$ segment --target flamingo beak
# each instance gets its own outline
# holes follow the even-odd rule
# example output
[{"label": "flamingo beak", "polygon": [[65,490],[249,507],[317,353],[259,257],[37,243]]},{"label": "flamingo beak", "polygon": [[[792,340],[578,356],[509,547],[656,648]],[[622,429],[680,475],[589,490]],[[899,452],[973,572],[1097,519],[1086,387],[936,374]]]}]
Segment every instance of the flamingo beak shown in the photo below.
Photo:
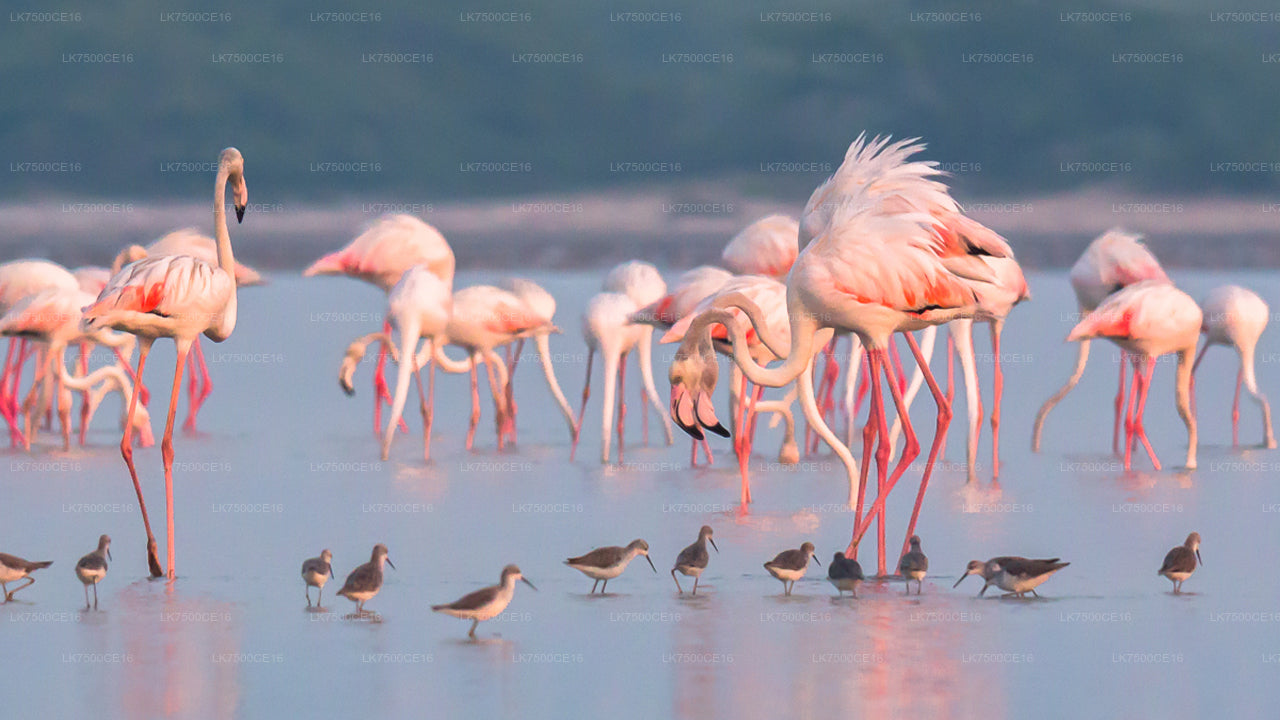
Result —
[{"label": "flamingo beak", "polygon": [[698,426],[696,410],[695,406],[683,384],[673,384],[671,391],[671,416],[674,422],[687,434],[696,440],[703,440],[705,436]]},{"label": "flamingo beak", "polygon": [[713,403],[708,393],[704,391],[699,393],[694,402],[695,415],[698,423],[704,428],[715,434],[725,438],[731,437],[729,431],[720,423],[715,415]]}]

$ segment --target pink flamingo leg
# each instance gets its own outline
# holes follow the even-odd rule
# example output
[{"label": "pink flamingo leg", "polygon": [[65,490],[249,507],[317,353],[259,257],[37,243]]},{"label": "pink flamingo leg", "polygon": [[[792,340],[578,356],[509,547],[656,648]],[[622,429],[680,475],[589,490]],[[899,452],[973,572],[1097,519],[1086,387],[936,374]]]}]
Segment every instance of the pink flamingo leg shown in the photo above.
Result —
[{"label": "pink flamingo leg", "polygon": [[1001,341],[1002,321],[991,322],[993,357],[993,402],[991,419],[992,437],[993,483],[998,481],[1000,468],[999,451],[999,432],[1003,386],[1003,375],[1001,359]]},{"label": "pink flamingo leg", "polygon": [[[954,374],[955,346],[954,336],[948,327],[948,333],[946,350],[947,356],[947,389],[945,395],[945,399],[949,414],[953,405],[955,389]],[[945,454],[947,439],[945,433],[942,437],[939,450],[939,457]]]},{"label": "pink flamingo leg", "polygon": [[859,383],[855,393],[855,402],[854,411],[855,415],[860,413],[862,404],[868,395],[869,389],[869,385],[866,378],[870,371],[870,367],[868,355],[864,352],[861,360],[862,366],[862,371],[859,379]]},{"label": "pink flamingo leg", "polygon": [[649,425],[648,420],[648,416],[649,406],[646,397],[645,389],[642,383],[637,389],[639,397],[639,405],[641,409],[642,417],[642,438],[643,444],[647,447],[649,443],[648,430]]},{"label": "pink flamingo leg", "polygon": [[525,340],[521,337],[515,345],[514,354],[508,345],[509,370],[508,379],[505,391],[506,404],[508,412],[508,419],[506,430],[512,443],[517,442],[516,419],[517,406],[514,397],[513,383],[517,366],[522,354]]},{"label": "pink flamingo leg", "polygon": [[10,398],[13,393],[9,390],[10,378],[14,373],[13,360],[15,349],[20,341],[15,338],[10,338],[2,374],[0,374],[0,412],[9,427],[11,444],[14,448],[25,443],[17,420],[17,416],[10,404]]},{"label": "pink flamingo leg", "polygon": [[[79,438],[79,445],[84,446],[86,442],[87,426],[89,415],[89,391],[84,389],[81,393],[81,400]],[[78,357],[77,366],[80,376],[88,375],[88,355],[90,351],[90,344],[82,341],[78,345]],[[59,383],[61,384],[61,377],[59,372]]]},{"label": "pink flamingo leg", "polygon": [[150,394],[148,389],[140,381],[133,368],[129,362],[127,362],[123,355],[117,348],[113,348],[112,351],[118,363],[124,368],[132,383],[140,387],[140,401],[145,406],[149,405]]},{"label": "pink flamingo leg", "polygon": [[466,449],[471,450],[473,446],[474,437],[480,417],[478,382],[478,378],[474,354],[471,360],[470,374],[472,409],[466,442]]},{"label": "pink flamingo leg", "polygon": [[[159,563],[157,545],[150,524],[145,502],[133,458],[132,437],[135,416],[140,393],[141,383],[135,383],[131,395],[128,414],[121,443],[121,454],[126,463],[135,489],[144,523],[147,539],[148,566],[152,577],[161,577],[164,573]],[[141,377],[152,343],[150,339],[142,338],[140,342],[139,355],[135,377]],[[180,374],[177,379],[181,379]]]},{"label": "pink flamingo leg", "polygon": [[167,416],[165,433],[161,446],[162,458],[164,466],[166,497],[167,547],[168,580],[172,580],[176,577],[175,560],[174,510],[172,469],[174,456],[172,439],[177,406],[187,357],[191,343],[178,340],[177,356],[175,372]]},{"label": "pink flamingo leg", "polygon": [[905,392],[908,384],[896,341],[891,339],[889,347],[889,355],[893,372],[898,379],[899,387],[899,392]]},{"label": "pink flamingo leg", "polygon": [[713,464],[713,457],[711,449],[705,437],[700,441],[700,445],[706,458],[706,464],[709,466]]},{"label": "pink flamingo leg", "polygon": [[[197,417],[200,410],[212,391],[212,383],[202,349],[202,344],[198,338],[193,344],[194,358],[192,365],[192,381],[189,399],[189,413],[183,425],[184,432],[197,432]],[[198,390],[196,381],[199,377]]]},{"label": "pink flamingo leg", "polygon": [[[570,461],[573,461],[579,441],[582,424],[589,395],[589,391],[594,353],[594,349],[589,349],[586,367],[586,374],[582,396],[582,400],[579,412],[578,417],[575,423],[573,437],[571,445]],[[696,442],[695,440],[694,453],[691,464],[696,467]]]},{"label": "pink flamingo leg", "polygon": [[938,412],[935,434],[922,476],[920,487],[909,523],[902,550],[903,556],[909,551],[909,540],[915,533],[915,528],[934,466],[944,444],[948,428],[953,416],[950,399],[944,396],[931,372],[915,339],[911,334],[906,333],[908,344],[918,364],[923,370],[924,377],[934,397]]},{"label": "pink flamingo leg", "polygon": [[860,539],[856,531],[862,524],[863,511],[865,503],[866,488],[868,484],[872,453],[872,448],[876,438],[878,422],[875,395],[878,391],[878,385],[872,385],[870,378],[873,372],[877,372],[872,350],[868,347],[864,355],[867,359],[868,369],[864,376],[872,394],[872,401],[863,430],[863,446],[862,461],[859,468],[860,476],[858,495],[855,510],[854,534],[846,551],[846,556],[856,560]]},{"label": "pink flamingo leg", "polygon": [[1121,349],[1120,365],[1119,386],[1115,401],[1115,414],[1113,434],[1113,455],[1119,455],[1119,450],[1118,446],[1122,412],[1122,405],[1125,395],[1125,366],[1127,353]]},{"label": "pink flamingo leg", "polygon": [[1195,374],[1203,358],[1209,347],[1207,342],[1200,350],[1196,357],[1192,367],[1192,371],[1190,390],[1190,408],[1193,415],[1196,411],[1195,382]]},{"label": "pink flamingo leg", "polygon": [[[379,351],[375,367],[374,378],[374,432],[375,436],[380,435],[382,407],[384,401],[389,404],[392,400],[390,392],[385,379],[385,372],[384,367],[388,351],[385,343],[379,343]],[[389,321],[384,321],[383,332],[389,334],[392,329]],[[467,448],[471,449],[469,442]]]},{"label": "pink flamingo leg", "polygon": [[624,425],[626,413],[625,394],[625,378],[628,353],[622,353],[619,360],[618,373],[618,389],[617,424],[618,462],[620,466],[623,462],[624,438]]},{"label": "pink flamingo leg", "polygon": [[751,400],[754,394],[744,374],[742,378],[740,395],[741,403],[738,425],[739,430],[734,439],[734,443],[738,456],[741,483],[740,500],[740,513],[744,515],[751,500],[749,480],[749,460],[751,444],[751,434],[750,423],[754,405]]},{"label": "pink flamingo leg", "polygon": [[1134,415],[1137,403],[1138,380],[1139,370],[1136,356],[1133,361],[1133,371],[1134,377],[1126,405],[1125,416],[1125,439],[1124,468],[1127,472],[1131,467],[1131,452],[1134,429]]},{"label": "pink flamingo leg", "polygon": [[[889,383],[893,382],[888,369],[889,362],[885,349],[878,349],[873,359],[871,379],[872,385],[872,402],[877,409],[877,433],[878,437],[875,454],[877,480],[877,502],[881,503],[882,507],[887,489],[888,472],[890,459],[890,449],[887,443],[888,435],[887,415],[878,373],[884,373]],[[880,512],[878,517],[877,530],[877,575],[886,576],[886,558],[884,513]],[[869,512],[866,521],[875,514]]]},{"label": "pink flamingo leg", "polygon": [[420,409],[424,426],[424,461],[430,461],[430,441],[433,417],[435,366],[428,358],[428,380],[429,386],[426,397],[423,393],[423,385],[421,377],[421,368],[415,368],[415,378],[420,398]]},{"label": "pink flamingo leg", "polygon": [[1141,386],[1138,406],[1135,416],[1135,433],[1143,445],[1156,471],[1160,470],[1161,466],[1146,435],[1143,419],[1152,376],[1155,365],[1155,357],[1145,359],[1145,369],[1141,377]]},{"label": "pink flamingo leg", "polygon": [[500,387],[495,368],[491,358],[496,358],[496,354],[486,358],[485,365],[490,388],[494,403],[495,411],[495,426],[498,449],[502,450],[505,446],[505,434],[504,430],[507,422],[507,409],[504,402],[504,387]]},{"label": "pink flamingo leg", "polygon": [[1238,372],[1232,411],[1232,426],[1233,448],[1239,447],[1238,433],[1239,431],[1240,406],[1240,398],[1244,372],[1243,368]]}]

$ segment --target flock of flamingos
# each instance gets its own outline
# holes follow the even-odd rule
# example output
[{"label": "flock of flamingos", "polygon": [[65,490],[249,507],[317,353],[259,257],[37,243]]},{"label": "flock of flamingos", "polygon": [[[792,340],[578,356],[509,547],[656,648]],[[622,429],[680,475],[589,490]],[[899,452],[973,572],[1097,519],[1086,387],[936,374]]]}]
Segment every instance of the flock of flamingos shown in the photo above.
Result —
[{"label": "flock of flamingos", "polygon": [[[835,173],[812,193],[799,221],[776,214],[745,227],[723,250],[724,266],[688,269],[669,286],[651,264],[632,260],[613,269],[586,310],[581,325],[589,352],[581,404],[576,413],[559,387],[548,346],[557,301],[528,279],[454,290],[455,257],[442,233],[414,216],[381,217],[344,248],[318,259],[304,275],[342,275],[375,284],[387,294],[386,325],[352,341],[340,366],[340,383],[351,394],[356,370],[370,346],[377,345],[374,385],[375,423],[384,460],[399,430],[411,384],[416,385],[423,422],[423,457],[429,459],[435,370],[470,374],[472,409],[466,447],[471,448],[480,416],[478,368],[487,373],[499,449],[516,439],[516,408],[511,379],[526,340],[532,340],[576,451],[597,353],[603,365],[602,462],[609,463],[614,432],[622,461],[627,358],[638,356],[646,440],[649,403],[659,412],[667,442],[672,442],[671,420],[693,438],[691,461],[712,457],[704,435],[732,436],[741,474],[741,509],[751,502],[748,461],[760,412],[786,427],[779,462],[794,463],[800,458],[791,406],[798,400],[807,425],[805,452],[824,442],[839,457],[846,472],[854,525],[846,556],[853,560],[866,533],[876,524],[878,574],[886,575],[885,500],[922,452],[907,409],[925,384],[937,408],[935,430],[921,474],[901,556],[906,558],[929,481],[952,418],[953,354],[958,355],[967,397],[967,464],[970,481],[976,474],[982,410],[974,358],[972,323],[989,323],[994,362],[991,472],[998,478],[1002,381],[1000,337],[1005,318],[1030,293],[1012,248],[1000,235],[964,214],[933,163],[911,159],[924,148],[916,140],[858,137]],[[42,259],[0,263],[0,333],[11,338],[0,382],[0,407],[14,446],[28,448],[55,410],[64,448],[71,444],[73,393],[80,393],[79,442],[104,395],[116,390],[126,397],[121,448],[142,511],[151,575],[174,577],[173,438],[177,400],[185,380],[190,402],[185,428],[193,429],[211,387],[199,336],[221,343],[236,329],[238,286],[260,283],[259,274],[235,260],[227,219],[227,189],[239,222],[247,204],[244,157],[229,147],[220,154],[213,198],[214,238],[188,228],[122,251],[111,267],[65,268]],[[1032,435],[1036,450],[1049,412],[1081,379],[1092,338],[1108,338],[1123,350],[1112,446],[1129,470],[1136,441],[1159,470],[1142,421],[1157,357],[1177,353],[1176,403],[1188,434],[1185,467],[1196,468],[1197,432],[1192,396],[1194,368],[1212,343],[1233,346],[1241,357],[1232,421],[1236,439],[1242,385],[1261,407],[1266,447],[1275,447],[1267,401],[1257,388],[1252,354],[1270,313],[1257,294],[1237,286],[1218,287],[1200,305],[1174,285],[1139,236],[1113,229],[1095,239],[1069,273],[1081,315],[1066,339],[1079,345],[1078,362],[1068,382],[1040,408]],[[152,344],[161,337],[175,341],[177,358],[161,444],[165,481],[167,562],[162,566],[133,456],[133,445],[154,443],[143,375]],[[668,371],[671,391],[665,408],[653,381],[651,354],[654,328],[664,331],[658,342],[680,344]],[[719,354],[732,358],[727,428],[714,406]],[[938,326],[948,326],[946,391],[929,369]],[[871,404],[861,434],[862,464],[853,456],[855,421],[866,392]],[[93,344],[111,348],[116,361],[90,371],[86,361]],[[894,336],[901,335],[916,363],[909,381]],[[383,371],[388,356],[396,366],[393,392]],[[23,393],[24,365],[34,358],[31,386]],[[508,569],[500,589],[521,579],[518,569]],[[866,493],[875,464],[875,497],[868,507]],[[784,388],[782,395],[765,401],[764,388]],[[842,417],[847,431],[842,439],[832,429]],[[446,350],[452,344],[466,353],[458,360]],[[835,396],[844,360],[842,398]],[[80,352],[69,370],[67,349]]]}]

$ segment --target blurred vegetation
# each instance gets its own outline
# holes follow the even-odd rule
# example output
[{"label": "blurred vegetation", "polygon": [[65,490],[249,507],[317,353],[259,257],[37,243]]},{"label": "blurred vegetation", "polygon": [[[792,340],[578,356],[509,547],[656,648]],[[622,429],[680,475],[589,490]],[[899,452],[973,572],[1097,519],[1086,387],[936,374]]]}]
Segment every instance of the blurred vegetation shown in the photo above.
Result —
[{"label": "blurred vegetation", "polygon": [[[845,147],[862,130],[925,137],[931,158],[958,165],[957,181],[970,193],[1030,193],[1101,184],[1143,192],[1258,193],[1277,189],[1279,172],[1209,172],[1214,162],[1280,162],[1280,63],[1263,61],[1280,48],[1280,22],[1211,22],[1210,9],[1183,9],[1183,3],[1113,5],[1103,10],[1129,14],[1119,22],[1062,22],[1058,6],[990,0],[923,4],[876,1],[771,3],[754,0],[588,3],[553,0],[506,7],[487,2],[368,0],[358,3],[273,2],[185,3],[175,10],[231,14],[228,22],[165,22],[155,3],[127,1],[110,4],[69,2],[39,9],[80,13],[79,22],[26,22],[8,2],[0,54],[5,100],[0,109],[0,146],[8,164],[0,179],[6,200],[65,194],[105,197],[190,197],[207,191],[207,170],[183,171],[170,163],[211,162],[220,147],[234,143],[246,153],[256,198],[327,199],[352,196],[415,200],[728,179],[750,194],[803,194],[840,162]],[[530,12],[529,22],[463,22],[463,12]],[[665,53],[732,53],[732,63],[663,62]],[[581,53],[581,63],[513,62],[514,53]],[[613,14],[634,11],[679,13],[679,22],[619,22]],[[1116,63],[1114,53],[1177,53],[1182,62]],[[761,14],[780,10],[825,12],[817,22],[771,22]],[[617,172],[618,163],[680,163],[679,173]],[[14,162],[79,162],[78,172],[28,172]],[[464,163],[529,163],[525,172],[464,172]],[[213,62],[218,53],[269,53],[280,63]],[[975,53],[1027,53],[1033,61],[1011,64],[971,61]],[[431,62],[367,63],[378,52],[423,53]],[[317,19],[324,11],[377,13],[374,22],[333,22]],[[1130,163],[1120,172],[1063,171],[1063,163]],[[882,62],[816,62],[822,53],[868,53]],[[77,62],[75,53],[131,53],[132,62]],[[337,173],[321,169],[334,162],[376,163],[377,170]],[[970,12],[968,22],[919,21],[928,12]],[[831,163],[800,171],[779,171],[767,163]]]}]

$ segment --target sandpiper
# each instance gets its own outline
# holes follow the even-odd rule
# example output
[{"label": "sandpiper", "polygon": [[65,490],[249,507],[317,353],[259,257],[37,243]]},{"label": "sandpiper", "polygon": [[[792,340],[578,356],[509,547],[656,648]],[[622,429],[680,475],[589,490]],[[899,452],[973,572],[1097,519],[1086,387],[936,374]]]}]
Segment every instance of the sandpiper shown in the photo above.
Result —
[{"label": "sandpiper", "polygon": [[1168,552],[1158,573],[1171,580],[1174,587],[1173,592],[1179,595],[1183,582],[1194,573],[1198,563],[1203,564],[1200,558],[1199,547],[1201,540],[1200,535],[1196,532],[1192,532],[1187,538],[1183,545],[1173,548]]},{"label": "sandpiper", "polygon": [[363,614],[363,603],[376,595],[379,591],[383,581],[383,562],[395,568],[388,556],[388,550],[384,544],[376,544],[373,549],[370,561],[357,567],[348,575],[342,588],[337,594],[345,597],[357,603],[357,614]]},{"label": "sandpiper", "polygon": [[714,549],[718,552],[718,548],[712,538],[713,530],[709,525],[704,525],[700,530],[697,541],[680,552],[671,573],[679,592],[683,595],[683,590],[676,576],[677,571],[686,576],[696,577],[692,593],[695,596],[699,579],[709,560],[706,544],[709,541]]},{"label": "sandpiper", "polygon": [[917,594],[922,594],[922,582],[927,573],[929,564],[927,556],[921,551],[921,541],[918,535],[913,535],[910,539],[910,551],[903,555],[899,562],[898,571],[906,581],[906,591],[909,595],[911,581],[915,580],[917,584]]},{"label": "sandpiper", "polygon": [[843,552],[836,552],[828,568],[828,579],[837,590],[841,597],[847,589],[856,598],[856,588],[864,579],[863,571],[858,561],[846,558]]},{"label": "sandpiper", "polygon": [[312,606],[309,595],[310,587],[316,586],[319,590],[316,606],[320,607],[323,588],[329,578],[333,576],[331,565],[332,555],[330,550],[324,549],[319,556],[305,560],[301,568],[301,575],[305,582],[308,607]]},{"label": "sandpiper", "polygon": [[994,585],[1006,591],[1005,597],[1013,596],[1022,597],[1028,592],[1039,597],[1034,590],[1056,572],[1071,563],[1060,562],[1059,558],[1043,559],[1030,559],[1013,556],[1000,556],[984,562],[975,560],[969,562],[965,572],[953,587],[957,587],[968,575],[981,575],[984,579],[984,585],[978,596],[983,596],[987,587]]},{"label": "sandpiper", "polygon": [[772,576],[781,581],[784,587],[784,594],[790,597],[795,582],[804,576],[807,570],[808,562],[811,556],[816,564],[821,564],[816,560],[814,544],[805,541],[799,549],[786,550],[776,555],[774,559],[764,563],[764,567]]},{"label": "sandpiper", "polygon": [[75,573],[84,586],[86,601],[86,611],[90,608],[88,596],[88,589],[91,584],[94,589],[93,610],[98,608],[98,600],[96,586],[107,574],[108,560],[112,558],[109,549],[111,538],[104,533],[100,537],[97,549],[81,558],[75,566]]},{"label": "sandpiper", "polygon": [[[18,591],[25,588],[34,583],[34,578],[28,575],[36,570],[49,567],[53,561],[32,562],[6,553],[0,553],[0,592],[4,592],[5,602],[12,601],[14,595]],[[27,583],[11,591],[7,590],[7,584],[23,578],[27,578]]]},{"label": "sandpiper", "polygon": [[528,579],[524,578],[519,568],[514,564],[503,567],[499,585],[486,587],[468,594],[453,603],[437,605],[433,605],[431,609],[454,617],[473,620],[468,637],[476,639],[475,631],[480,621],[488,620],[502,613],[512,600],[516,582],[521,580],[535,590],[538,590]]},{"label": "sandpiper", "polygon": [[601,589],[602,595],[607,589],[607,581],[620,575],[634,558],[639,555],[644,556],[656,574],[656,569],[649,555],[649,545],[642,539],[635,539],[626,547],[611,546],[599,548],[579,557],[566,559],[565,563],[595,580],[590,594],[595,592],[596,587],[602,579],[605,585]]}]

